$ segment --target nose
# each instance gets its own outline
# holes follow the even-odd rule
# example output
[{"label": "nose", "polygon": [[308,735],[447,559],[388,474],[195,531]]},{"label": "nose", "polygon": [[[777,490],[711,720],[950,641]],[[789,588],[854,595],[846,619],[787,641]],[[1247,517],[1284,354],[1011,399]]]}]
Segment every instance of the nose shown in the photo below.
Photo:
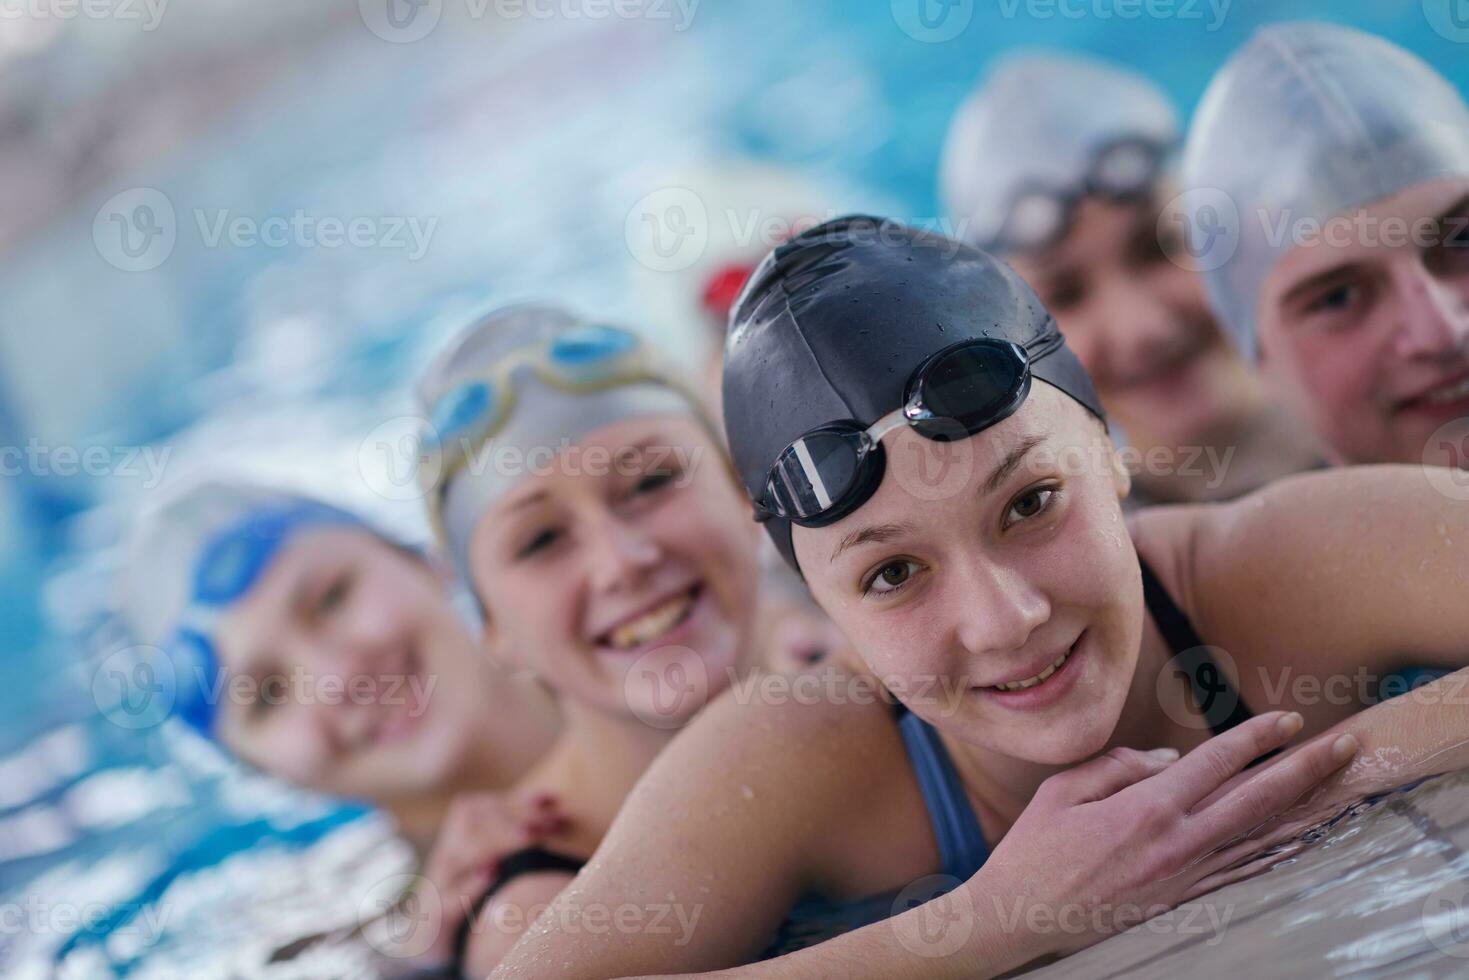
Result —
[{"label": "nose", "polygon": [[[381,680],[374,672],[375,657],[371,643],[355,642],[339,635],[327,636],[317,633],[304,633],[292,641],[283,651],[293,668],[285,680],[288,696],[297,702],[292,707],[307,718],[318,737],[337,751],[358,744],[371,727]],[[364,675],[373,683],[364,687]]]},{"label": "nose", "polygon": [[1103,302],[1099,304],[1098,321],[1091,329],[1097,339],[1097,360],[1108,376],[1124,378],[1144,370],[1162,352],[1167,350],[1172,343],[1177,329],[1178,318],[1167,302],[1143,284],[1115,277],[1103,293]]},{"label": "nose", "polygon": [[1405,358],[1441,358],[1459,356],[1469,349],[1469,302],[1453,284],[1445,282],[1431,274],[1419,260],[1400,269],[1394,285],[1399,305],[1394,341],[1396,352]]},{"label": "nose", "polygon": [[1035,629],[1050,620],[1051,608],[1048,598],[1020,570],[976,558],[964,569],[955,597],[959,613],[957,621],[957,641],[969,654],[985,657],[1013,656],[1024,648]]},{"label": "nose", "polygon": [[603,592],[616,592],[637,582],[639,578],[663,559],[663,552],[656,542],[637,526],[615,515],[609,514],[597,520],[590,529],[588,545],[591,556],[591,585],[597,590]]}]

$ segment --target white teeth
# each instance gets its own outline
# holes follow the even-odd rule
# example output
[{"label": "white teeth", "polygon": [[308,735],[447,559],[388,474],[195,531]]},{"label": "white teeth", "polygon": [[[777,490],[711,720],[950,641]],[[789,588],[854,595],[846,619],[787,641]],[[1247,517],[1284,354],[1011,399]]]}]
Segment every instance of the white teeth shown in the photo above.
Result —
[{"label": "white teeth", "polygon": [[609,633],[609,644],[619,649],[630,649],[648,642],[664,634],[681,620],[693,604],[693,596],[689,593],[681,593],[643,614],[616,627]]},{"label": "white teeth", "polygon": [[1465,397],[1469,397],[1469,376],[1458,383],[1450,387],[1438,389],[1425,396],[1423,400],[1431,405],[1446,404],[1457,401]]},{"label": "white teeth", "polygon": [[1037,685],[1046,680],[1060,668],[1070,655],[1071,651],[1069,650],[1038,674],[1030,678],[993,686],[996,690],[1013,691],[1026,689]]}]

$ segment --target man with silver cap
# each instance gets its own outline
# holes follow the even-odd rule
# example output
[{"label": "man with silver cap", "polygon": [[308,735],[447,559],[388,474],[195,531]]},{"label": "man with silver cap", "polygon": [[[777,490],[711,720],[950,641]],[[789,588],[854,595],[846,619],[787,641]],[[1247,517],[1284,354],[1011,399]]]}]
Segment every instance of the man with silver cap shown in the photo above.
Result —
[{"label": "man with silver cap", "polygon": [[1197,276],[1174,259],[1175,237],[1158,215],[1171,177],[1170,162],[1180,134],[1176,115],[1166,96],[1146,78],[1120,67],[1071,54],[1039,53],[1007,57],[962,104],[951,125],[940,171],[942,192],[957,235],[1007,260],[1041,296],[1094,380],[1104,403],[1129,443],[1136,496],[1162,502],[1228,498],[1318,462],[1317,452],[1300,424],[1271,405],[1257,377],[1229,345],[1211,318]]},{"label": "man with silver cap", "polygon": [[1274,25],[1258,32],[1215,76],[1199,107],[1188,138],[1184,167],[1187,186],[1177,217],[1190,234],[1189,250],[1204,278],[1211,305],[1244,355],[1257,362],[1287,400],[1310,422],[1336,463],[1408,462],[1469,468],[1469,107],[1446,80],[1416,56],[1378,37],[1335,25],[1302,22]]}]

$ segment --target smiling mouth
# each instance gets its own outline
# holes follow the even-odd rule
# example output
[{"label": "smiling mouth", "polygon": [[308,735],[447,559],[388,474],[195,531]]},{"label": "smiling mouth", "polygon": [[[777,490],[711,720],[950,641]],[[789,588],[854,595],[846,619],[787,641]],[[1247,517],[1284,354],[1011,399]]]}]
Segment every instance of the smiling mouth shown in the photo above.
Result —
[{"label": "smiling mouth", "polygon": [[657,640],[679,626],[688,619],[702,593],[704,587],[701,582],[686,591],[676,594],[644,612],[621,623],[597,638],[597,644],[619,651],[635,650]]},{"label": "smiling mouth", "polygon": [[1005,692],[1011,692],[1025,690],[1042,684],[1059,670],[1075,652],[1076,647],[1074,643],[1073,646],[1069,648],[1054,661],[1037,674],[1031,677],[1001,684],[982,687],[982,690]]},{"label": "smiling mouth", "polygon": [[1423,395],[1410,399],[1403,403],[1402,407],[1409,408],[1422,407],[1435,408],[1454,404],[1469,399],[1469,373],[1456,382],[1443,385]]}]

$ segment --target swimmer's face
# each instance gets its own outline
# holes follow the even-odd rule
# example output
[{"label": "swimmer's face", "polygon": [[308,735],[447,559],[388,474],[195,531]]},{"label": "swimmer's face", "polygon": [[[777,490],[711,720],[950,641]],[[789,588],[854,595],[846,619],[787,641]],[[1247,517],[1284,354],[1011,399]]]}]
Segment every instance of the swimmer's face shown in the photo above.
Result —
[{"label": "swimmer's face", "polygon": [[430,790],[449,775],[470,748],[468,741],[484,728],[475,722],[484,687],[482,656],[450,604],[439,575],[427,563],[360,528],[330,526],[302,531],[287,543],[247,594],[231,607],[214,634],[221,665],[234,679],[219,703],[219,739],[246,762],[308,788],[333,795],[379,800]]},{"label": "swimmer's face", "polygon": [[1339,462],[1466,464],[1447,439],[1431,446],[1435,431],[1456,419],[1469,417],[1469,178],[1424,183],[1327,224],[1322,234],[1292,248],[1271,270],[1262,289],[1258,314],[1259,345],[1264,371],[1313,426]]},{"label": "swimmer's face", "polygon": [[1159,240],[1158,209],[1152,204],[1120,203],[1089,197],[1079,203],[1066,238],[1044,252],[1006,257],[1057,319],[1069,345],[1088,370],[1110,415],[1134,438],[1168,446],[1203,445],[1253,410],[1256,398],[1247,367],[1230,346],[1208,312],[1201,279],[1168,257],[1172,242]]},{"label": "swimmer's face", "polygon": [[[966,479],[936,484],[931,478],[934,445],[906,427],[884,440],[888,467],[876,494],[858,510],[827,528],[793,528],[797,557],[815,596],[849,638],[869,669],[918,715],[958,739],[1009,756],[1053,765],[1086,759],[1104,747],[1117,723],[1135,671],[1143,619],[1137,557],[1120,512],[1128,481],[1101,426],[1083,408],[1045,383],[1038,382],[1018,413],[958,444],[950,461]],[[1035,678],[1064,658],[1063,667],[1029,690],[1006,694],[995,686]]]},{"label": "swimmer's face", "polygon": [[718,447],[695,420],[675,416],[653,416],[608,424],[579,441],[575,457],[563,454],[548,471],[529,475],[480,518],[469,550],[474,586],[487,612],[486,641],[492,651],[530,667],[567,700],[603,712],[677,724],[730,682],[730,672],[742,669],[748,649],[756,585],[755,547],[758,533]]}]

